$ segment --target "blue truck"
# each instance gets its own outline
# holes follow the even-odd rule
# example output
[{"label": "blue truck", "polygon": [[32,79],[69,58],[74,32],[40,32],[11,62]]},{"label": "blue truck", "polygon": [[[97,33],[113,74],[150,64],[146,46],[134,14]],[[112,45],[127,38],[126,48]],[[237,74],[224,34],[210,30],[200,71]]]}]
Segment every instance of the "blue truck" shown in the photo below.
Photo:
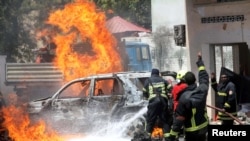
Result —
[{"label": "blue truck", "polygon": [[131,41],[126,41],[125,44],[125,49],[127,54],[128,60],[127,65],[128,71],[151,71],[152,67],[152,62],[150,52],[149,44],[141,42]]}]

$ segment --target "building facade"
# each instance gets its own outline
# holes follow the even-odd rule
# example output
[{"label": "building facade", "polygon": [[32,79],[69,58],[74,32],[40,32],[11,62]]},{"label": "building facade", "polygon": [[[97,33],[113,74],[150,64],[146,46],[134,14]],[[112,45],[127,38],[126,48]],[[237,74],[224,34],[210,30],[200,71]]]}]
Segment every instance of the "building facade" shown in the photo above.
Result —
[{"label": "building facade", "polygon": [[[189,0],[181,1],[184,3],[184,7],[175,8],[176,12],[168,8],[174,1],[165,2],[162,0],[155,0],[152,3],[152,21],[153,33],[157,26],[163,24],[168,25],[167,22],[170,23],[170,28],[174,25],[182,24],[184,20],[186,42],[185,46],[187,57],[186,56],[187,64],[186,63],[187,69],[192,71],[196,74],[198,73],[196,65],[197,53],[201,51],[208,73],[215,72],[218,80],[221,67],[225,67],[239,74],[242,73],[250,76],[250,56],[249,52],[250,38],[250,0]],[[215,105],[215,99],[213,90],[210,87],[207,104],[211,105]],[[153,10],[159,9],[159,4],[163,8],[165,3],[169,5],[161,10],[162,16],[160,21],[159,14]],[[214,110],[208,108],[209,115],[213,118]],[[179,14],[184,14],[185,19]],[[177,8],[183,8],[184,12],[179,9]],[[180,1],[179,1],[174,4],[178,5]],[[173,16],[177,17],[173,18]]]},{"label": "building facade", "polygon": [[[243,72],[247,75],[249,75],[250,65],[250,56],[249,52],[250,38],[250,21],[248,20],[250,17],[250,0],[186,0],[186,45],[189,58],[189,66],[192,71],[197,71],[195,62],[197,58],[197,52],[201,51],[208,71],[210,72],[216,72],[218,78],[219,73],[222,66],[228,68],[233,71],[239,74]],[[208,100],[208,104],[214,105],[214,92],[210,90]],[[209,111],[212,113],[209,113],[213,115],[213,111]]]}]

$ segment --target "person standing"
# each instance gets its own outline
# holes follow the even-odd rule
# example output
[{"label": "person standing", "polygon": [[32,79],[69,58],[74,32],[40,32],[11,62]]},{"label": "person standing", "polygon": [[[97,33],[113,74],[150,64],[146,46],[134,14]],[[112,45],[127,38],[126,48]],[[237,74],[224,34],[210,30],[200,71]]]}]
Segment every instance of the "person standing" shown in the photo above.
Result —
[{"label": "person standing", "polygon": [[174,105],[173,110],[175,111],[178,104],[178,102],[179,94],[186,89],[188,85],[185,83],[184,77],[187,71],[183,70],[179,71],[178,71],[176,78],[177,82],[177,84],[173,86],[172,92],[170,93],[172,93],[173,101],[173,107]]},{"label": "person standing", "polygon": [[151,140],[151,135],[153,131],[153,129],[158,119],[162,126],[163,130],[163,135],[165,138],[170,131],[170,125],[172,121],[172,116],[168,108],[169,107],[168,102],[168,94],[171,90],[172,86],[164,79],[160,76],[159,70],[154,68],[151,72],[151,77],[148,78],[145,82],[143,90],[143,94],[149,101],[147,109],[148,107],[146,118],[146,133],[147,135],[146,140],[149,141]]},{"label": "person standing", "polygon": [[184,127],[184,129],[185,141],[206,141],[206,137],[208,122],[208,117],[206,109],[206,103],[209,85],[209,77],[204,65],[201,54],[199,52],[198,55],[198,60],[196,63],[198,67],[199,73],[199,87],[196,83],[196,79],[195,74],[189,71],[184,75],[184,81],[187,85],[187,87],[177,95],[180,97],[176,100],[178,100],[178,104],[177,104],[174,117],[174,121],[169,135],[165,140],[166,141],[175,141],[179,134],[182,128]]},{"label": "person standing", "polygon": [[[177,84],[173,86],[172,92],[170,93],[172,93],[173,105],[173,113],[175,113],[178,103],[178,98],[179,100],[180,95],[188,86],[185,82],[185,81],[184,77],[187,72],[186,70],[181,70],[177,72],[176,81],[177,79]],[[183,134],[183,129],[182,127],[181,131],[180,131],[178,136],[182,134]],[[178,138],[176,138],[176,141],[178,141]],[[174,117],[174,114],[173,115]]]},{"label": "person standing", "polygon": [[[233,82],[231,82],[228,76],[225,72],[221,72],[220,76],[220,80],[219,85],[216,81],[215,73],[211,73],[211,86],[216,93],[217,94],[216,97],[217,98],[216,103],[217,101],[216,105],[217,107],[222,109],[226,112],[229,113],[234,116],[237,116],[237,111],[236,92],[236,88]],[[234,119],[227,114],[219,111],[217,117],[218,120],[220,120],[222,125],[233,125],[234,123]]]}]

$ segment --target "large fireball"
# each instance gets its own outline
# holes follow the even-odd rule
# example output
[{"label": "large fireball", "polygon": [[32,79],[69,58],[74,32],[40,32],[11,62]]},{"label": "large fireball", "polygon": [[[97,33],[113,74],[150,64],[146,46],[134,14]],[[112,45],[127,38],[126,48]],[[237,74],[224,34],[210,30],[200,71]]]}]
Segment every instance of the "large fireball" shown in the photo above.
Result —
[{"label": "large fireball", "polygon": [[47,23],[51,25],[56,28],[58,32],[52,36],[52,41],[57,45],[56,52],[56,57],[54,61],[55,65],[61,68],[64,74],[66,81],[79,77],[87,76],[93,74],[114,72],[122,70],[122,67],[120,57],[116,49],[116,44],[115,39],[106,27],[106,18],[104,13],[97,10],[95,4],[86,0],[77,0],[73,3],[66,4],[63,9],[52,12],[49,16]]}]

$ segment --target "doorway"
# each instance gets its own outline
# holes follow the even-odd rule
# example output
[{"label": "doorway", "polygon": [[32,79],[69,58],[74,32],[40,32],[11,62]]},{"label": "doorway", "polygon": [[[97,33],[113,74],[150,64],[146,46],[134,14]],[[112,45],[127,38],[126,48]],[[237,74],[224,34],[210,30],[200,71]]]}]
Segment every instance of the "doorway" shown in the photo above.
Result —
[{"label": "doorway", "polygon": [[232,44],[217,44],[213,45],[214,61],[214,66],[217,79],[218,80],[220,75],[220,71],[221,67],[224,67],[238,74],[247,75],[249,76],[250,73],[249,72],[250,65],[249,52],[248,47],[246,43],[236,43]]},{"label": "doorway", "polygon": [[[238,74],[249,76],[250,60],[250,55],[248,47],[246,43],[236,43],[232,44],[217,44],[211,45],[212,49],[211,57],[213,66],[212,67],[213,69],[211,71],[215,73],[217,82],[219,82],[221,67],[224,67]],[[216,105],[218,99],[217,99],[216,95],[212,94],[213,95],[212,97],[213,101],[212,103]]]}]

